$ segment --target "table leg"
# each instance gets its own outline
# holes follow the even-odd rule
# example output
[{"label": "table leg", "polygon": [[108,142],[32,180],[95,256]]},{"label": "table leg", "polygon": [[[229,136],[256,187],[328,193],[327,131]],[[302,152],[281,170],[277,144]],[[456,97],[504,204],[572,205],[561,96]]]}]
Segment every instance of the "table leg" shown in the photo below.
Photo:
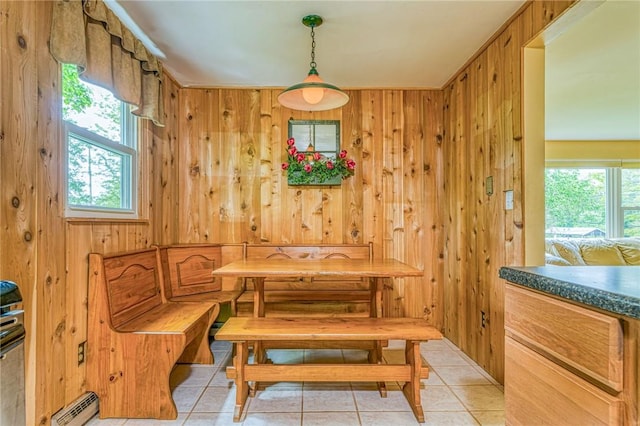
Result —
[{"label": "table leg", "polygon": [[383,283],[383,278],[379,277],[375,277],[370,280],[370,317],[375,318],[373,317],[382,318],[382,305]]},{"label": "table leg", "polygon": [[411,366],[411,379],[403,385],[403,392],[413,411],[416,418],[420,423],[424,423],[424,415],[421,403],[420,388],[420,373],[422,366],[422,359],[420,353],[420,341],[407,341],[405,344],[405,362]]},{"label": "table leg", "polygon": [[244,369],[248,362],[248,342],[239,342],[235,343],[236,349],[236,354],[234,358],[235,377],[236,393],[236,403],[234,411],[234,422],[239,422],[249,394],[249,388],[248,383],[245,377],[245,373]]},{"label": "table leg", "polygon": [[265,313],[264,290],[264,280],[263,276],[258,278],[254,278],[254,306],[253,317],[264,317]]}]

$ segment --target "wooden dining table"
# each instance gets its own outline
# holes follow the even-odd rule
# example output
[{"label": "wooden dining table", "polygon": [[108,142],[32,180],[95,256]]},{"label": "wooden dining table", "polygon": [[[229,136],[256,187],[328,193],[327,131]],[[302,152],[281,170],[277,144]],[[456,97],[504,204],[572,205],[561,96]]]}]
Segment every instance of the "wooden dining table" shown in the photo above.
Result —
[{"label": "wooden dining table", "polygon": [[[384,280],[390,278],[421,277],[424,271],[394,259],[360,259],[338,258],[299,259],[291,258],[248,258],[231,262],[213,271],[212,275],[224,277],[249,278],[253,279],[254,285],[254,302],[253,317],[265,317],[265,278],[335,278],[336,280],[358,278],[368,278],[370,297],[370,317],[383,318],[383,288]],[[255,363],[261,364],[267,361],[264,343],[254,342]],[[382,342],[374,342],[368,349],[375,352],[369,360],[382,360],[381,346]],[[384,382],[378,382],[378,386],[381,396],[387,396],[386,386]],[[311,281],[310,285],[322,290],[323,280]],[[252,389],[251,394],[255,395],[257,384]]]},{"label": "wooden dining table", "polygon": [[[336,258],[306,259],[293,259],[287,258],[267,259],[250,258],[231,262],[213,271],[212,275],[227,277],[252,278],[254,282],[254,302],[253,317],[263,317],[265,312],[265,278],[289,278],[296,277],[301,278],[318,277],[353,278],[369,278],[370,300],[371,304],[370,317],[382,317],[383,295],[383,287],[384,279],[393,278],[418,277],[423,275],[423,271],[400,261],[393,259],[358,259]],[[322,281],[318,280],[312,283],[321,289]]]}]

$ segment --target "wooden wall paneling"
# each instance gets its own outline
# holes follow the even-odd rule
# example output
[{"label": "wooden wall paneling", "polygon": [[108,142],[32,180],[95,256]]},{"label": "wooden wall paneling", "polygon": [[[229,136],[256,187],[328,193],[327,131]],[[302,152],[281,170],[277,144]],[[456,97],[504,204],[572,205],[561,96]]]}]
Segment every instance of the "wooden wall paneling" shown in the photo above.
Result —
[{"label": "wooden wall paneling", "polygon": [[67,334],[74,332],[67,320],[67,300],[65,291],[68,284],[65,273],[65,260],[63,256],[50,256],[51,253],[65,253],[64,225],[61,213],[63,209],[59,192],[63,186],[61,176],[62,153],[60,145],[60,120],[62,107],[60,95],[60,66],[52,57],[46,48],[40,48],[48,45],[50,29],[37,23],[50,22],[52,13],[51,4],[43,7],[36,7],[35,21],[37,39],[30,41],[37,50],[38,85],[37,90],[38,134],[35,143],[40,163],[37,168],[38,176],[36,184],[38,197],[37,212],[38,231],[37,246],[37,284],[43,291],[42,305],[38,304],[38,311],[45,317],[44,322],[47,332],[42,348],[48,351],[48,359],[45,364],[47,371],[44,380],[51,389],[47,393],[47,415],[51,415],[60,407],[65,406],[66,396],[77,396],[77,391],[66,392],[67,381],[75,378],[74,370],[67,370],[65,366],[69,348]]},{"label": "wooden wall paneling", "polygon": [[260,97],[262,92],[257,90],[247,90],[243,98],[239,117],[241,125],[240,132],[241,149],[240,166],[240,183],[239,188],[242,195],[239,212],[242,226],[240,240],[234,242],[246,241],[252,243],[260,243],[261,210],[260,193],[261,178],[260,171],[260,151],[259,153],[261,134],[261,104]]},{"label": "wooden wall paneling", "polygon": [[444,313],[442,308],[444,301],[443,287],[444,257],[443,225],[444,181],[445,167],[443,155],[443,120],[444,114],[443,91],[422,91],[421,95],[424,108],[423,114],[425,122],[424,135],[424,147],[421,167],[424,171],[424,208],[421,213],[424,217],[424,277],[421,283],[426,293],[422,315],[426,319],[435,327],[442,330],[444,325]]},{"label": "wooden wall paneling", "polygon": [[179,130],[180,96],[180,88],[173,78],[165,73],[163,79],[165,126],[161,127],[148,125],[148,131],[152,131],[152,157],[153,167],[151,174],[154,178],[151,198],[152,206],[152,214],[150,218],[153,223],[158,225],[154,227],[153,241],[159,244],[171,244],[179,241],[178,233],[179,227],[179,214],[177,198],[179,193],[178,140]]},{"label": "wooden wall paneling", "polygon": [[[377,169],[382,171],[382,186],[383,208],[381,212],[383,219],[383,257],[388,258],[394,258],[403,261],[405,257],[406,234],[404,221],[403,154],[404,123],[403,108],[404,92],[397,90],[383,90],[383,153],[382,160]],[[394,279],[385,286],[385,292],[392,292],[391,296],[384,296],[383,315],[390,316],[397,310],[392,306],[404,292],[404,279]]]},{"label": "wooden wall paneling", "polygon": [[383,202],[382,186],[383,176],[381,165],[383,157],[383,106],[382,91],[365,90],[361,92],[362,128],[362,158],[361,165],[363,212],[363,243],[373,242],[373,256],[378,259],[383,258],[383,229],[384,223],[382,214]]},{"label": "wooden wall paneling", "polygon": [[37,112],[35,108],[37,82],[35,32],[33,27],[35,15],[34,5],[2,0],[0,4],[0,52],[3,58],[0,62],[0,86],[2,90],[1,113],[3,141],[0,145],[0,182],[2,194],[1,222],[12,226],[3,226],[0,242],[0,271],[2,278],[14,281],[19,285],[25,310],[26,344],[26,390],[40,398],[27,401],[27,422],[35,422],[34,413],[46,413],[46,395],[41,384],[43,364],[37,365],[36,353],[42,342],[34,331],[39,324],[37,272],[36,265],[36,219],[37,194],[31,190],[35,186],[33,170],[37,168],[37,159],[34,153],[37,127],[31,125],[37,121]]},{"label": "wooden wall paneling", "polygon": [[257,227],[258,237],[255,243],[272,241],[275,204],[279,198],[278,184],[282,175],[280,150],[284,148],[279,142],[280,137],[279,132],[275,138],[274,115],[278,114],[273,109],[273,91],[265,89],[260,92],[260,127],[258,136],[257,153],[259,164],[260,191],[258,199],[259,203],[260,223]]},{"label": "wooden wall paneling", "polygon": [[179,234],[180,242],[201,242],[200,207],[203,203],[201,197],[203,192],[201,188],[201,175],[211,164],[210,159],[202,158],[202,142],[201,138],[206,130],[212,107],[209,103],[210,91],[206,90],[182,89],[181,94],[179,132],[180,130],[178,153],[179,191],[178,215],[179,219]]},{"label": "wooden wall paneling", "polygon": [[[404,92],[403,110],[402,114],[404,118],[403,122],[404,136],[401,148],[402,158],[403,187],[404,191],[402,202],[403,206],[402,212],[403,216],[405,241],[404,242],[404,261],[424,271],[426,254],[425,245],[425,195],[424,176],[425,172],[423,164],[425,150],[426,122],[425,111],[423,103],[422,91],[408,90]],[[421,317],[424,313],[425,305],[429,303],[429,289],[422,284],[427,281],[424,277],[404,279],[403,287],[398,287],[398,291],[393,302],[391,316],[398,317]]]},{"label": "wooden wall paneling", "polygon": [[[485,77],[488,93],[487,101],[488,159],[488,169],[493,178],[493,194],[488,197],[488,218],[487,225],[489,230],[490,250],[487,254],[489,263],[488,286],[489,305],[487,315],[490,347],[486,353],[504,353],[503,285],[500,280],[496,280],[501,259],[505,259],[505,228],[503,224],[505,211],[503,207],[504,193],[504,169],[502,165],[506,144],[510,143],[505,136],[504,103],[503,99],[506,84],[510,84],[504,71],[505,50],[511,43],[510,35],[505,33],[499,37],[499,42],[491,44],[487,50],[487,71]],[[503,382],[503,363],[495,357],[488,356],[486,370],[494,372],[494,377]]]},{"label": "wooden wall paneling", "polygon": [[348,156],[354,160],[356,164],[354,176],[343,181],[342,187],[344,196],[342,202],[342,237],[335,242],[356,244],[369,243],[364,240],[363,225],[363,153],[362,110],[361,91],[349,91],[350,100],[342,109],[342,120],[341,124],[342,134],[342,147],[348,150]]},{"label": "wooden wall paneling", "polygon": [[250,119],[251,111],[247,101],[247,92],[230,89],[220,90],[220,108],[221,154],[222,172],[219,179],[220,195],[220,237],[223,242],[240,242],[246,239],[246,228],[243,222],[245,221],[246,193],[242,179],[247,177],[245,169],[242,146],[242,123]]},{"label": "wooden wall paneling", "polygon": [[[446,170],[445,193],[449,200],[447,204],[448,221],[445,230],[445,317],[445,334],[483,366],[488,362],[487,371],[500,381],[503,377],[503,283],[496,277],[499,266],[522,264],[524,257],[524,247],[522,195],[523,151],[521,97],[521,49],[525,43],[557,17],[573,2],[569,1],[541,1],[529,3],[515,19],[476,57],[484,61],[483,55],[487,55],[487,65],[494,63],[492,75],[482,75],[472,84],[481,85],[487,82],[488,98],[491,105],[484,113],[493,114],[487,123],[491,129],[490,161],[494,182],[494,200],[477,210],[467,211],[459,216],[457,209],[469,199],[459,188],[452,190],[452,173]],[[454,97],[460,93],[457,86],[469,78],[468,66],[455,76],[444,94],[447,102],[444,121],[447,131],[453,131],[457,134],[445,138],[445,155],[448,164],[454,162],[462,151],[454,143],[465,139],[460,136],[461,123],[480,122],[478,107],[461,101],[454,106]],[[476,314],[478,306],[487,306],[487,293],[484,294],[484,303],[477,300],[478,295],[472,291],[466,291],[466,285],[480,275],[487,281],[480,287],[489,291],[490,337],[474,342],[467,341],[467,336],[473,335],[473,321],[463,317]],[[501,230],[496,234],[492,233],[490,242],[479,244],[488,248],[489,265],[453,262],[450,257],[470,252],[472,246],[478,248],[479,241],[471,234],[474,219],[484,226]],[[503,211],[504,190],[514,190],[514,210]],[[482,93],[482,87],[472,87],[470,93]],[[492,83],[495,74],[498,84]],[[477,164],[474,170],[480,170]]]}]

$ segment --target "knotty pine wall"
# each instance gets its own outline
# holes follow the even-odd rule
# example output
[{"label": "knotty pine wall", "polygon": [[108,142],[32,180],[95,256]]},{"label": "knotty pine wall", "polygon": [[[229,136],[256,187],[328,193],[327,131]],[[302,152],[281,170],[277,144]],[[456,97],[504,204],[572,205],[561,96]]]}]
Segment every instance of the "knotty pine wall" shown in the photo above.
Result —
[{"label": "knotty pine wall", "polygon": [[[261,89],[181,89],[168,81],[167,87],[176,103],[175,115],[162,131],[177,137],[159,135],[155,148],[168,176],[160,181],[159,198],[168,201],[162,206],[166,220],[160,242],[291,243],[373,243],[375,257],[395,257],[425,270],[425,278],[396,280],[393,287],[388,286],[390,304],[385,307],[390,316],[425,317],[441,328],[443,319],[441,278],[442,274],[441,246],[442,222],[438,210],[442,193],[442,157],[441,148],[442,92],[423,90],[362,90],[350,92],[351,100],[343,109],[315,113],[292,111],[279,106],[276,97],[280,90]],[[290,187],[280,166],[286,159],[286,141],[288,134],[288,119],[340,120],[341,125],[341,145],[357,163],[355,175],[338,186]]]},{"label": "knotty pine wall", "polygon": [[[407,315],[427,318],[501,382],[503,374],[503,285],[496,272],[500,265],[516,265],[523,260],[521,137],[520,46],[562,11],[569,2],[532,2],[483,53],[441,90],[350,90],[351,101],[342,110],[311,114],[289,111],[277,105],[275,89],[183,89],[167,76],[165,81],[167,124],[164,128],[142,126],[141,220],[132,222],[100,221],[65,221],[62,215],[59,68],[48,52],[51,2],[0,0],[0,201],[0,277],[18,282],[23,292],[27,331],[27,424],[49,424],[51,415],[84,393],[85,365],[77,366],[77,345],[86,339],[87,254],[92,251],[111,252],[146,247],[154,243],[210,241],[233,242],[374,242],[374,255],[396,257],[426,270],[424,279],[396,281],[386,311],[390,316]],[[356,175],[338,187],[289,188],[280,169],[289,118],[341,120],[342,145],[357,162]],[[515,189],[515,210],[504,212],[497,196],[509,187]],[[484,176],[494,176],[494,197],[484,196]],[[480,327],[478,310],[487,312],[486,329]]]},{"label": "knotty pine wall", "polygon": [[[573,1],[553,1],[530,2],[494,40],[444,87],[444,203],[445,214],[444,248],[444,334],[501,383],[504,379],[504,281],[498,278],[499,267],[506,265],[522,265],[524,261],[523,172],[523,147],[526,142],[523,137],[521,49],[539,32],[562,13]],[[504,194],[506,190],[514,190],[514,210],[504,210]],[[493,176],[493,196],[485,195],[485,183],[488,176]],[[485,324],[483,328],[481,311],[485,313]],[[543,182],[530,182],[529,185],[543,185]]]}]

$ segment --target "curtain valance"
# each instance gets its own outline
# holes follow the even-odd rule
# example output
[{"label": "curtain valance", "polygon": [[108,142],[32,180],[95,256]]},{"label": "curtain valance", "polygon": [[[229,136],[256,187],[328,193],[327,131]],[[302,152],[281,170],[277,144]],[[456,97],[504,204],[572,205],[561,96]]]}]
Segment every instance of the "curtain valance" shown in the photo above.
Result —
[{"label": "curtain valance", "polygon": [[101,0],[65,0],[56,2],[53,13],[50,46],[51,53],[59,62],[75,64],[79,67],[79,74],[82,79],[110,90],[119,99],[137,107],[132,114],[151,119],[156,125],[163,126],[162,77],[162,65]]}]

